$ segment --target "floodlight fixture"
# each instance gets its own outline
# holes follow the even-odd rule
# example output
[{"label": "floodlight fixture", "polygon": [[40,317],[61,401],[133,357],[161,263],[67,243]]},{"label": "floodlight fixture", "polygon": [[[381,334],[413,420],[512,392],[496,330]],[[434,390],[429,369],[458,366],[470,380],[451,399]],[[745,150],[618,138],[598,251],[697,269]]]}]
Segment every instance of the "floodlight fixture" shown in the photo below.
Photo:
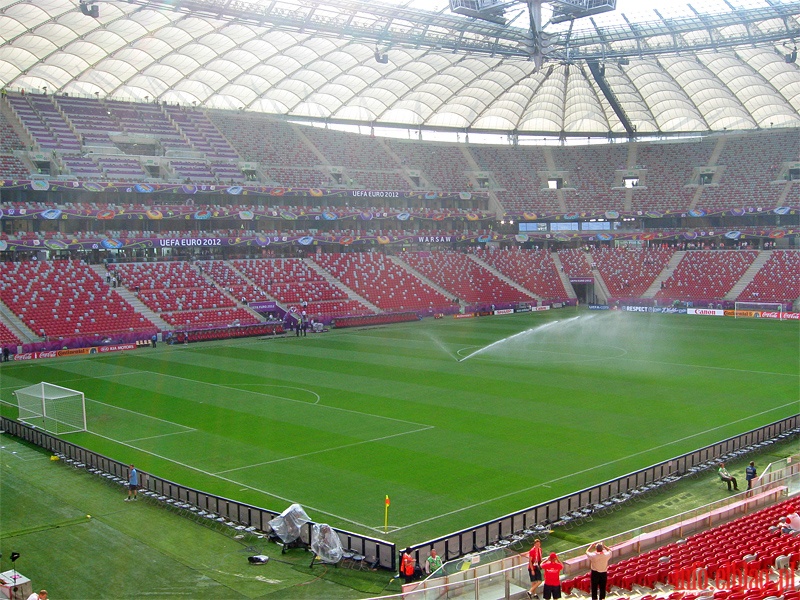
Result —
[{"label": "floodlight fixture", "polygon": [[[785,54],[784,57],[786,63],[791,64],[795,63],[797,59],[798,51],[797,45],[794,45],[791,51]],[[788,44],[784,41],[783,46],[788,49]]]},{"label": "floodlight fixture", "polygon": [[99,18],[99,6],[92,0],[80,0],[79,5],[80,10],[83,15],[92,17],[96,19]]},{"label": "floodlight fixture", "polygon": [[388,64],[389,60],[388,55],[385,51],[383,53],[376,45],[374,57],[377,63],[384,64]]},{"label": "floodlight fixture", "polygon": [[504,17],[505,10],[515,4],[523,4],[540,9],[542,4],[550,4],[553,12],[550,22],[559,23],[615,10],[616,6],[616,0],[450,0],[450,8],[452,12],[466,16],[506,25],[507,21]]}]

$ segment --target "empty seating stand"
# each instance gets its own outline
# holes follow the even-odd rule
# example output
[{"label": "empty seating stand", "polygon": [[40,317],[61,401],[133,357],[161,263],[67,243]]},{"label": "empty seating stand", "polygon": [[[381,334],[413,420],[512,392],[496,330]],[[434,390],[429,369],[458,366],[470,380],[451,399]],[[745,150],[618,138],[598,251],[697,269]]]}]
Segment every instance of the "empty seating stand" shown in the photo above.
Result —
[{"label": "empty seating stand", "polygon": [[414,252],[403,254],[402,259],[423,275],[458,298],[469,303],[520,302],[534,300],[532,294],[526,294],[513,287],[463,254],[454,252],[438,252]]},{"label": "empty seating stand", "polygon": [[739,280],[757,256],[757,252],[745,250],[691,250],[686,253],[669,278],[664,281],[664,288],[658,291],[655,297],[661,301],[694,299],[702,301],[721,300]]},{"label": "empty seating stand", "polygon": [[77,136],[55,105],[52,97],[45,95],[9,95],[8,100],[12,110],[32,138],[37,149],[48,152],[55,151],[80,153],[81,145]]},{"label": "empty seating stand", "polygon": [[334,253],[317,255],[314,260],[357,293],[386,312],[398,312],[410,310],[426,312],[439,312],[452,305],[452,300],[429,286],[382,254],[374,253],[340,254]]},{"label": "empty seating stand", "polygon": [[22,150],[24,147],[22,142],[14,129],[3,113],[0,113],[0,155],[10,154],[17,150]]},{"label": "empty seating stand", "polygon": [[[290,308],[300,311],[306,310],[308,316],[319,318],[327,316],[337,316],[370,314],[372,311],[357,300],[351,299],[345,291],[327,281],[316,271],[299,259],[258,259],[233,261],[233,265],[270,296]],[[304,301],[309,306],[303,307]]]},{"label": "empty seating stand", "polygon": [[142,332],[156,330],[151,322],[136,311],[83,262],[71,261],[27,261],[15,263],[5,263],[0,278],[3,284],[0,290],[0,298],[35,334],[48,338],[99,334],[117,332]]},{"label": "empty seating stand", "polygon": [[246,301],[263,300],[267,298],[266,292],[248,282],[241,273],[224,261],[206,261],[198,264],[198,269],[209,277],[222,288],[230,293],[234,298]]},{"label": "empty seating stand", "polygon": [[[780,535],[773,526],[779,517],[797,511],[800,506],[800,500],[794,498],[769,507],[692,536],[681,543],[672,543],[609,566],[609,587],[614,586],[629,590],[636,586],[654,589],[656,583],[669,584],[680,589],[698,589],[711,585],[727,592],[718,598],[728,599],[730,592],[738,587],[744,589],[749,587],[750,579],[761,577],[761,590],[767,589],[776,590],[765,576],[779,556],[785,556],[795,570],[800,564],[800,538],[794,535]],[[574,588],[589,591],[589,575],[583,575],[563,582],[567,593]]]},{"label": "empty seating stand", "polygon": [[552,301],[558,301],[567,300],[569,296],[559,275],[554,261],[549,250],[528,250],[516,248],[502,250],[480,249],[475,254],[505,276],[544,299]]},{"label": "empty seating stand", "polygon": [[641,297],[652,284],[667,265],[674,252],[673,248],[663,248],[659,247],[630,249],[620,248],[602,247],[591,249],[591,259],[595,263],[607,287],[611,297],[624,298]]},{"label": "empty seating stand", "polygon": [[576,277],[580,278],[593,277],[590,262],[587,262],[586,253],[580,249],[558,250],[558,256],[565,273],[570,277]]},{"label": "empty seating stand", "polygon": [[738,301],[759,302],[781,302],[787,307],[791,307],[792,303],[800,297],[800,250],[772,250],[767,261],[759,270],[738,297]]},{"label": "empty seating stand", "polygon": [[140,300],[151,309],[159,314],[165,321],[178,328],[190,330],[231,325],[245,325],[258,323],[259,319],[249,311],[242,307],[232,298],[205,280],[200,270],[190,263],[182,261],[165,263],[142,263],[111,265],[112,269],[120,275],[122,284],[132,290],[136,290]]},{"label": "empty seating stand", "polygon": [[15,346],[20,345],[22,342],[17,335],[16,335],[4,324],[0,322],[0,347]]}]

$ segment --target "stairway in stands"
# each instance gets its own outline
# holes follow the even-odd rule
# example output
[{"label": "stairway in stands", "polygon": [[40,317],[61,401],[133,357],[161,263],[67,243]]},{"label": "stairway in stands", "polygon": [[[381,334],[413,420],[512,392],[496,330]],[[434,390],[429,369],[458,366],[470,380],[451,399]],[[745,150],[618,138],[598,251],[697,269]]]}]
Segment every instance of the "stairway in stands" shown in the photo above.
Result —
[{"label": "stairway in stands", "polygon": [[506,283],[510,286],[524,293],[533,296],[540,303],[543,299],[541,296],[532,291],[527,289],[520,285],[480,258],[471,253],[466,256],[491,273],[496,277]]},{"label": "stairway in stands", "polygon": [[448,298],[453,297],[453,293],[441,287],[421,273],[409,265],[408,263],[393,256],[388,256],[389,259],[395,264],[408,272],[436,291]]},{"label": "stairway in stands", "polygon": [[0,301],[0,316],[4,325],[24,343],[38,341],[39,337],[23,323],[21,319],[3,303]]},{"label": "stairway in stands", "polygon": [[[134,292],[120,284],[116,289],[117,293],[137,311],[148,319],[161,331],[174,329],[173,327],[164,321],[157,313],[153,311],[140,301]],[[100,265],[89,265],[91,269],[95,271],[102,280],[104,280],[108,272],[104,266]]]},{"label": "stairway in stands", "polygon": [[671,276],[677,266],[685,255],[687,251],[676,251],[671,258],[667,265],[642,296],[642,298],[653,298],[661,288],[661,284]]},{"label": "stairway in stands", "polygon": [[572,285],[569,280],[569,278],[565,272],[565,270],[557,252],[552,252],[552,258],[556,266],[557,271],[567,293],[569,298],[574,299],[578,297]]},{"label": "stairway in stands", "polygon": [[726,295],[723,299],[733,301],[737,299],[747,286],[753,279],[757,273],[766,263],[769,259],[771,254],[770,251],[762,251],[758,251],[758,256],[748,268],[739,280]]},{"label": "stairway in stands", "polygon": [[350,300],[358,301],[366,306],[376,314],[382,312],[380,308],[370,302],[365,298],[354,291],[338,279],[332,276],[329,272],[314,261],[313,258],[309,259],[304,259],[305,263],[333,286],[345,292]]}]

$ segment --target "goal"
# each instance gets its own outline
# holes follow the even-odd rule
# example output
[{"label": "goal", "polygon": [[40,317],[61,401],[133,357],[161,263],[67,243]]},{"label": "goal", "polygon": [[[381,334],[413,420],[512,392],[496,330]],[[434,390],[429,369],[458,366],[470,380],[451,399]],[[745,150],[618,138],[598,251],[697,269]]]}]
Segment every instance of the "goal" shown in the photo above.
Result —
[{"label": "goal", "polygon": [[734,318],[745,317],[759,317],[762,311],[783,313],[783,304],[772,302],[737,302],[735,302]]},{"label": "goal", "polygon": [[46,431],[57,434],[71,433],[86,430],[85,396],[82,392],[44,382],[14,391],[19,413],[18,419],[27,424],[38,427]]}]

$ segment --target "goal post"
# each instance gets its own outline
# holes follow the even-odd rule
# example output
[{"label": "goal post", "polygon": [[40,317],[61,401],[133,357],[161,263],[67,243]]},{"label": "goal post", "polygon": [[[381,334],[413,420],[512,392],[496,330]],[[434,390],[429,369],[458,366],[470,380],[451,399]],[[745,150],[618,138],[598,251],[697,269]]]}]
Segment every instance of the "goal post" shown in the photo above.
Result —
[{"label": "goal post", "polygon": [[745,317],[756,317],[761,315],[756,313],[765,312],[763,311],[782,313],[784,308],[783,303],[769,302],[741,302],[735,302],[734,318]]},{"label": "goal post", "polygon": [[20,421],[40,428],[46,431],[57,434],[64,434],[87,430],[86,421],[85,398],[83,392],[44,382],[15,391]]}]

